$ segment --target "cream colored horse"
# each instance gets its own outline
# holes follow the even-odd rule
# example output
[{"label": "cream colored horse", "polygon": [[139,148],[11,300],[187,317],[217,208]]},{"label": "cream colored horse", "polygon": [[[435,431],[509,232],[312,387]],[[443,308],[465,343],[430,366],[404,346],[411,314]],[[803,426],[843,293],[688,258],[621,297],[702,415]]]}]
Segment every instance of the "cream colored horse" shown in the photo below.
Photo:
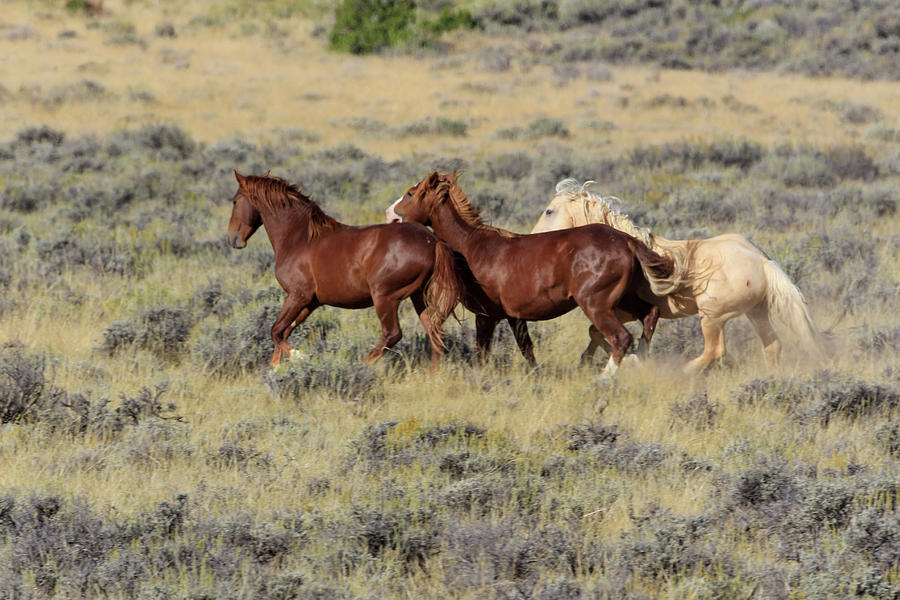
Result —
[{"label": "cream colored horse", "polygon": [[[668,296],[656,298],[662,317],[672,319],[699,314],[705,345],[703,353],[686,364],[684,371],[695,374],[725,355],[724,327],[726,322],[741,315],[746,315],[763,343],[767,365],[772,370],[778,359],[782,345],[772,323],[789,332],[816,356],[823,357],[829,354],[825,339],[813,322],[802,294],[778,265],[741,234],[726,234],[702,240],[668,240],[637,226],[624,214],[613,208],[607,200],[587,189],[593,182],[579,183],[571,178],[557,184],[556,195],[543,212],[531,233],[535,233],[579,226],[588,223],[604,223],[637,237],[655,251],[683,258],[688,261],[688,273],[681,288]],[[601,341],[591,330],[591,342],[582,358],[589,359]]]}]

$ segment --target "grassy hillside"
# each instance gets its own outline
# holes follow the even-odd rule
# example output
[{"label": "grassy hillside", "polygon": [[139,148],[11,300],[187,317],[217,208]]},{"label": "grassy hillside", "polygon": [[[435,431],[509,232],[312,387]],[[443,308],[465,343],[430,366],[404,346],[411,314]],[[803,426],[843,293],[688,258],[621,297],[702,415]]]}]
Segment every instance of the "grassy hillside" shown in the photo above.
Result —
[{"label": "grassy hillside", "polygon": [[[644,59],[562,61],[555,46],[568,34],[652,17],[653,7],[556,30],[550,17],[509,25],[481,5],[469,5],[481,28],[444,35],[437,47],[359,58],[327,50],[332,5],[273,1],[261,3],[106,2],[95,17],[48,2],[7,2],[0,31],[0,598],[895,598],[899,595],[900,355],[897,193],[900,189],[900,97],[894,82],[801,77],[774,70],[668,70]],[[329,213],[348,223],[379,223],[389,202],[432,170],[463,169],[463,185],[488,222],[527,232],[562,178],[595,179],[599,190],[619,197],[636,222],[668,237],[744,232],[778,262],[805,293],[817,324],[831,332],[837,352],[832,363],[811,365],[790,345],[776,374],[765,373],[759,342],[744,319],[729,324],[727,358],[698,378],[681,376],[680,366],[703,349],[697,318],[661,322],[649,362],[623,367],[614,383],[598,379],[603,362],[577,367],[588,324],[578,312],[531,326],[540,367],[527,370],[504,324],[486,365],[473,361],[473,317],[463,312],[448,328],[449,353],[438,375],[428,375],[424,335],[410,306],[402,308],[403,341],[382,361],[368,368],[359,361],[378,339],[374,313],[321,308],[291,340],[309,357],[269,373],[270,328],[284,296],[273,277],[271,247],[260,232],[242,252],[224,244],[234,170],[273,173],[299,183]]]}]

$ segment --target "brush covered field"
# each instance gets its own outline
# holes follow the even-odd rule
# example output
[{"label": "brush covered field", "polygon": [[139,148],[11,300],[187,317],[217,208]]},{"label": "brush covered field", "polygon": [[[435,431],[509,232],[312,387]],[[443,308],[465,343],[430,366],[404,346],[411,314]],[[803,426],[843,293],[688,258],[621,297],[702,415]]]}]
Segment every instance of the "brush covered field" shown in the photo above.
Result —
[{"label": "brush covered field", "polygon": [[[703,9],[687,2],[463,2],[478,26],[377,55],[352,56],[327,49],[333,4],[322,2],[134,2],[105,2],[99,15],[45,1],[6,2],[0,21],[0,598],[464,598],[468,599],[671,598],[900,598],[900,214],[900,90],[893,53],[900,47],[900,15],[887,3],[731,6]],[[428,374],[426,339],[410,305],[402,306],[403,341],[371,367],[360,363],[380,335],[374,312],[319,308],[290,340],[305,356],[271,373],[269,329],[283,302],[268,241],[261,231],[239,252],[224,243],[236,168],[245,174],[271,172],[297,184],[334,217],[353,225],[382,222],[384,208],[430,171],[462,168],[461,183],[487,223],[528,232],[563,177],[596,180],[595,190],[618,197],[635,222],[669,238],[743,232],[777,261],[805,294],[817,325],[829,331],[836,353],[828,364],[811,364],[788,342],[778,371],[766,373],[759,341],[744,318],[728,324],[728,356],[698,377],[682,376],[680,366],[703,349],[698,318],[660,322],[648,361],[623,367],[612,382],[598,377],[605,360],[580,368],[588,321],[578,312],[530,326],[540,367],[529,371],[502,323],[489,362],[474,361],[474,318],[463,310],[447,326],[448,352],[437,375]]]}]

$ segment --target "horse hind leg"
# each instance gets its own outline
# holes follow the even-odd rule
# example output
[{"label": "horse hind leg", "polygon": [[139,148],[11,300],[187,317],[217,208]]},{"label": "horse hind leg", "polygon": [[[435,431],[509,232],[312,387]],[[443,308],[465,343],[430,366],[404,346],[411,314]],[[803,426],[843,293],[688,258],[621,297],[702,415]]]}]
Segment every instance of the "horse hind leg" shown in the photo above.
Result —
[{"label": "horse hind leg", "polygon": [[767,304],[761,303],[749,310],[746,314],[763,344],[764,352],[767,368],[770,372],[774,371],[779,359],[781,348],[781,343],[772,326],[769,318]]},{"label": "horse hind leg", "polygon": [[476,314],[475,320],[476,326],[476,354],[479,361],[484,361],[489,353],[492,343],[493,336],[498,320],[488,316]]},{"label": "horse hind leg", "polygon": [[365,363],[370,363],[380,358],[384,353],[385,349],[393,347],[402,337],[402,332],[400,327],[398,314],[399,300],[391,297],[378,297],[373,299],[374,308],[382,327],[382,337],[378,345],[368,354],[364,360]]},{"label": "horse hind leg", "polygon": [[530,337],[527,326],[527,322],[519,318],[508,317],[507,320],[513,333],[515,339],[520,351],[531,368],[537,367],[533,349],[533,343]]}]

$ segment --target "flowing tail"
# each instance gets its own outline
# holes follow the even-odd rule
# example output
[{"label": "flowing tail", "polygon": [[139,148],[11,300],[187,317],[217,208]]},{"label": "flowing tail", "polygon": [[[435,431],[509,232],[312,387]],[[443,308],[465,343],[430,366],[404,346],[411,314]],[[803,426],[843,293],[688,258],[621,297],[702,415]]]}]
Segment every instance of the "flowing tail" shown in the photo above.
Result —
[{"label": "flowing tail", "polygon": [[763,271],[767,280],[767,302],[769,314],[774,321],[789,331],[811,350],[819,353],[820,357],[829,357],[832,353],[828,341],[815,325],[809,312],[806,301],[803,295],[775,261],[769,260],[763,264]]},{"label": "flowing tail", "polygon": [[444,340],[443,324],[452,313],[463,292],[463,284],[457,270],[454,256],[452,251],[443,241],[436,241],[434,267],[425,289],[424,300],[428,317],[428,328],[427,335],[433,348],[445,349]]},{"label": "flowing tail", "polygon": [[650,285],[652,293],[657,296],[665,296],[675,292],[682,285],[686,270],[680,258],[662,255],[657,253],[635,238],[630,238],[628,244],[640,265],[644,275]]}]

